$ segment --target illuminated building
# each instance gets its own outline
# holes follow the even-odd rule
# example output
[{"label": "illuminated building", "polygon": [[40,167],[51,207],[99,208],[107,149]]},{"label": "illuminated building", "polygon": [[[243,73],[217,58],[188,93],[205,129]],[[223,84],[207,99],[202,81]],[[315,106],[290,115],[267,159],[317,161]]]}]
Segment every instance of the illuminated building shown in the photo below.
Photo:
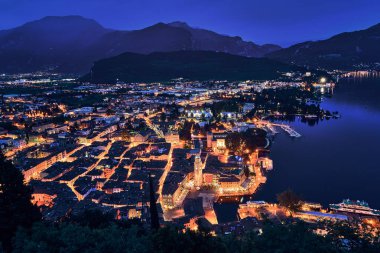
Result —
[{"label": "illuminated building", "polygon": [[226,150],[226,140],[227,134],[223,133],[207,133],[207,148],[211,149],[215,152],[222,153]]},{"label": "illuminated building", "polygon": [[266,169],[267,170],[272,170],[273,168],[273,160],[272,160],[267,157],[260,157],[259,159],[258,157],[258,162],[262,168]]},{"label": "illuminated building", "polygon": [[170,131],[165,134],[165,141],[169,143],[178,144],[180,141],[178,132],[174,132]]},{"label": "illuminated building", "polygon": [[200,157],[198,154],[195,158],[194,167],[194,181],[195,187],[200,188],[202,186],[203,180],[203,175],[202,170],[203,170],[202,166],[202,162]]}]

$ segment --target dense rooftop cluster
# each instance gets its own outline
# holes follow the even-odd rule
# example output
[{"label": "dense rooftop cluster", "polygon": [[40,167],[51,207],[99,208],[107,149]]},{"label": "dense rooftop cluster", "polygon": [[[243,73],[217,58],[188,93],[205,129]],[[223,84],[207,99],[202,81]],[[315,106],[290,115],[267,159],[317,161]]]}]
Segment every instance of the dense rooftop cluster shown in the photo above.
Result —
[{"label": "dense rooftop cluster", "polygon": [[[261,184],[265,184],[267,173],[274,168],[270,155],[270,144],[274,136],[280,128],[294,138],[302,136],[287,125],[271,123],[270,119],[299,117],[311,124],[316,121],[339,116],[319,107],[320,96],[334,87],[334,83],[327,83],[325,78],[321,83],[309,83],[304,81],[313,73],[285,73],[284,76],[292,81],[250,81],[240,82],[214,81],[200,82],[177,79],[167,83],[82,84],[58,75],[4,76],[0,84],[1,99],[0,142],[2,151],[24,175],[25,182],[34,188],[33,203],[39,206],[45,220],[58,221],[89,209],[97,209],[119,220],[137,219],[143,224],[147,224],[154,218],[150,212],[152,204],[156,204],[160,223],[174,223],[182,227],[197,230],[200,223],[208,223],[216,233],[226,233],[251,227],[260,227],[263,213],[272,219],[285,218],[294,211],[280,205],[257,202],[241,204],[237,213],[243,221],[228,223],[219,222],[213,206],[214,202],[254,194]],[[324,215],[326,209],[305,202],[295,216],[301,219],[311,221],[316,219],[347,220],[347,216]],[[6,92],[10,86],[12,93]]]}]

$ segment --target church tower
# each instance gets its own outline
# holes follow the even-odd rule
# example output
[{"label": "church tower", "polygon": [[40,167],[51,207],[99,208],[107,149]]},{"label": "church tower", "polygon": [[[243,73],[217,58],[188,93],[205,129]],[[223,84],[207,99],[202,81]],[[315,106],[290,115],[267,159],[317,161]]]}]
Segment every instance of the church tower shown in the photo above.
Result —
[{"label": "church tower", "polygon": [[203,180],[202,166],[202,162],[200,156],[198,155],[195,156],[194,169],[194,183],[196,188],[200,188],[202,186]]}]

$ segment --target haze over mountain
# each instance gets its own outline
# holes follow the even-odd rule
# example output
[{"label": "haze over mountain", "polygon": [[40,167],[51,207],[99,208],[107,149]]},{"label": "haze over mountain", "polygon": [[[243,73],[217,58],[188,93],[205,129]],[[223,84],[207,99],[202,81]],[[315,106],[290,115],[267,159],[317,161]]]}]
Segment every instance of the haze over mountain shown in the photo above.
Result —
[{"label": "haze over mountain", "polygon": [[358,31],[341,33],[326,40],[312,42],[312,41],[297,44],[288,48],[266,54],[267,57],[289,63],[293,63],[299,65],[305,65],[313,67],[320,67],[334,69],[353,69],[360,68],[360,65],[380,66],[380,23],[367,29]]},{"label": "haze over mountain", "polygon": [[265,58],[253,58],[228,54],[220,52],[204,51],[179,51],[175,52],[160,52],[152,53],[147,55],[131,53],[126,53],[113,57],[97,61],[92,68],[90,73],[81,80],[96,83],[116,83],[117,81],[132,82],[151,82],[168,81],[172,79],[181,77],[192,80],[261,80],[275,79],[280,76],[282,72],[297,71],[305,71],[305,69]]},{"label": "haze over mountain", "polygon": [[39,20],[30,22],[13,29],[0,31],[0,72],[23,72],[41,70],[52,70],[63,72],[83,73],[88,71],[95,60],[113,56],[126,52],[148,54],[154,52],[163,52],[185,50],[203,50],[216,51],[251,57],[261,57],[270,52],[280,49],[277,45],[266,45],[260,46],[253,43],[244,41],[239,37],[234,37],[218,34],[207,30],[193,28],[182,22],[176,22],[167,24],[161,23],[139,30],[129,31],[118,31],[105,28],[93,20],[84,18],[80,16],[68,16],[58,17],[50,16]]}]

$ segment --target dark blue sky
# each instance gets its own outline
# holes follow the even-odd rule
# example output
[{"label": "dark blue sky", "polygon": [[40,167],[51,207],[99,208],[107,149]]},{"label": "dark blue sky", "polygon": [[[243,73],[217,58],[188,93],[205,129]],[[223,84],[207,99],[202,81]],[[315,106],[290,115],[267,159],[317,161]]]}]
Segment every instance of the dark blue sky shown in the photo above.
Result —
[{"label": "dark blue sky", "polygon": [[237,35],[260,44],[267,43],[275,43],[285,46],[301,41],[323,39],[340,32],[362,29],[380,23],[380,0],[0,0],[0,29],[12,28],[28,21],[40,18],[49,15],[80,15],[95,19],[105,27],[120,29],[139,29],[159,22],[184,21],[193,26],[205,28],[221,33],[232,35]]}]

